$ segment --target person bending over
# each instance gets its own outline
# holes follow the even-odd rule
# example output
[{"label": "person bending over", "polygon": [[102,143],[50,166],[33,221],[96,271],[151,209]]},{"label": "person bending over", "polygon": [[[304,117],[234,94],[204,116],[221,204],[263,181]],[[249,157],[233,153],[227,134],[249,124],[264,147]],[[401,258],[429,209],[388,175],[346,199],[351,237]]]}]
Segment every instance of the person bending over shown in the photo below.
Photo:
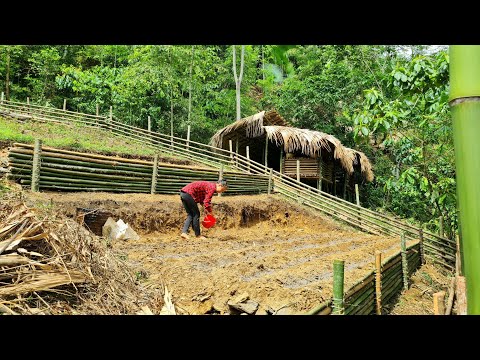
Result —
[{"label": "person bending over", "polygon": [[187,217],[182,230],[181,237],[185,239],[189,239],[188,231],[191,225],[197,238],[206,239],[204,236],[201,236],[200,223],[200,212],[197,203],[202,203],[207,215],[209,214],[213,216],[212,203],[211,205],[212,198],[215,193],[221,193],[227,190],[228,188],[226,180],[223,179],[216,182],[202,181],[196,181],[187,185],[180,190],[180,197],[183,205],[187,213]]}]

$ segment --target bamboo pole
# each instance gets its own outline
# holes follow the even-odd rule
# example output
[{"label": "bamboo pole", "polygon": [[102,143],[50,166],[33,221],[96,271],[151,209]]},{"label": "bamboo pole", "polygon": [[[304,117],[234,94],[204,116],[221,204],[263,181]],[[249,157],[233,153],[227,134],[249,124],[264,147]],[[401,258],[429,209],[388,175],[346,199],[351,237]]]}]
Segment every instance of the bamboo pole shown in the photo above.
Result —
[{"label": "bamboo pole", "polygon": [[233,140],[229,139],[229,147],[230,157],[230,161],[233,165],[234,161],[233,152],[233,146],[232,141]]},{"label": "bamboo pole", "polygon": [[300,160],[297,159],[296,162],[296,173],[297,181],[300,182]]},{"label": "bamboo pole", "polygon": [[42,144],[42,140],[38,139],[35,139],[35,143],[34,150],[32,167],[31,188],[32,193],[33,192],[38,192],[39,190],[40,175],[41,161]]},{"label": "bamboo pole", "polygon": [[420,252],[421,265],[425,264],[425,253],[423,239],[423,230],[421,227],[419,230],[419,236]]},{"label": "bamboo pole", "polygon": [[187,128],[187,134],[186,149],[188,150],[190,146],[190,137],[191,129],[191,125],[188,125]]},{"label": "bamboo pole", "polygon": [[[222,180],[223,178],[224,167],[223,162],[220,166],[220,167],[219,173],[218,180]],[[222,196],[222,193],[218,193],[218,196]],[[231,140],[230,141],[231,143]]]},{"label": "bamboo pole", "polygon": [[268,195],[272,194],[271,193],[272,179],[272,175],[273,169],[270,169],[270,173],[268,181]]},{"label": "bamboo pole", "polygon": [[113,108],[114,107],[110,106],[109,113],[109,118],[108,125],[109,123],[109,128],[111,128],[112,121],[113,119]]},{"label": "bamboo pole", "polygon": [[247,165],[248,173],[252,172],[251,171],[250,166],[250,157],[249,146],[246,146],[246,155],[248,164]]},{"label": "bamboo pole", "polygon": [[4,92],[1,92],[1,94],[0,103],[3,104],[4,100]]},{"label": "bamboo pole", "polygon": [[266,141],[265,139],[265,161],[264,163],[266,169],[268,166],[268,136],[265,132]]},{"label": "bamboo pole", "polygon": [[151,184],[151,194],[155,194],[155,190],[157,182],[158,170],[158,154],[155,154],[154,159],[153,169],[152,173]]},{"label": "bamboo pole", "polygon": [[480,191],[478,191],[478,179],[480,175],[480,143],[478,139],[480,128],[480,45],[454,45],[449,47],[450,92],[449,97],[453,122],[453,131],[455,155],[457,190],[457,198],[459,213],[459,221],[462,235],[460,245],[466,282],[468,314],[475,315],[480,314],[480,256],[480,232],[478,228],[478,220],[480,216]]},{"label": "bamboo pole", "polygon": [[439,291],[441,292],[434,293],[433,296],[434,311],[434,315],[445,315],[445,306],[444,301],[445,295],[445,291]]},{"label": "bamboo pole", "polygon": [[99,105],[97,102],[96,107],[96,116],[99,116]]},{"label": "bamboo pole", "polygon": [[235,164],[238,168],[238,161],[239,145],[239,141],[237,136],[236,140],[235,153],[236,154],[235,159]]},{"label": "bamboo pole", "polygon": [[334,260],[333,265],[333,310],[332,314],[340,315],[344,313],[344,298],[343,300],[344,292],[344,260]]},{"label": "bamboo pole", "polygon": [[355,189],[356,201],[357,206],[360,206],[359,194],[359,190],[357,182],[355,185]]},{"label": "bamboo pole", "polygon": [[149,115],[147,119],[148,121],[148,132],[151,132],[151,118]]},{"label": "bamboo pole", "polygon": [[382,314],[381,295],[381,261],[382,255],[381,251],[376,251],[375,255],[376,273],[375,281],[376,289],[376,312],[377,316]]},{"label": "bamboo pole", "polygon": [[283,173],[283,156],[284,158],[283,152],[284,154],[283,145],[280,149],[280,156],[279,171],[282,175]]},{"label": "bamboo pole", "polygon": [[406,241],[405,236],[406,235],[402,234],[401,239],[401,247],[402,267],[403,278],[404,290],[408,290],[408,266],[406,248]]},{"label": "bamboo pole", "polygon": [[66,103],[67,99],[64,99],[63,105],[63,109],[65,112],[66,108]]},{"label": "bamboo pole", "polygon": [[445,315],[450,315],[452,310],[455,292],[455,283],[456,277],[452,277],[451,282],[449,289],[449,297],[447,302],[447,306],[445,311]]}]

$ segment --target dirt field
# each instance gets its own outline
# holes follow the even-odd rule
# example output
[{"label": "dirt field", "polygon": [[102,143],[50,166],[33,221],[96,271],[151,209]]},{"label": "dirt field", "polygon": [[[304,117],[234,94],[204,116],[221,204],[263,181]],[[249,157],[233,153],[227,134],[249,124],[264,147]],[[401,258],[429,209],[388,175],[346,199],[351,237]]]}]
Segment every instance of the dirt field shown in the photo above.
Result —
[{"label": "dirt field", "polygon": [[310,212],[276,195],[236,196],[214,196],[213,204],[217,222],[216,227],[202,232],[209,239],[202,241],[192,237],[189,241],[179,237],[185,214],[178,195],[166,195],[91,193],[26,193],[28,204],[62,212],[73,217],[77,207],[108,210],[114,214],[114,220],[123,219],[141,236],[139,240],[118,241],[111,245],[135,270],[139,278],[150,286],[159,287],[166,285],[172,295],[172,299],[179,314],[222,314],[235,313],[226,303],[245,296],[259,304],[256,314],[299,314],[307,311],[330,297],[332,292],[332,264],[334,259],[345,259],[345,285],[346,289],[373,268],[375,250],[383,250],[386,257],[399,251],[399,239],[370,235],[333,221],[316,213]]}]

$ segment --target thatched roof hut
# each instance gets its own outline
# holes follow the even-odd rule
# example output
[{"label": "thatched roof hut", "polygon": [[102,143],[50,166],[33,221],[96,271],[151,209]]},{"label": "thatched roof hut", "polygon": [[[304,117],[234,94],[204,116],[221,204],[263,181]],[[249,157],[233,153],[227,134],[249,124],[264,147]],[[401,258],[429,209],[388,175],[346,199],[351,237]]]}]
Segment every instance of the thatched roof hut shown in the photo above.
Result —
[{"label": "thatched roof hut", "polygon": [[230,139],[236,144],[236,151],[242,153],[246,145],[256,146],[257,150],[263,145],[264,141],[253,142],[254,139],[265,139],[265,137],[271,142],[282,148],[287,153],[299,153],[307,157],[316,158],[321,154],[322,150],[333,153],[333,158],[339,161],[346,173],[351,174],[354,172],[354,165],[359,164],[362,174],[366,181],[372,181],[374,177],[371,164],[363,152],[348,148],[342,145],[340,141],[334,136],[318,131],[297,128],[293,127],[275,110],[266,111],[268,112],[263,111],[251,116],[238,120],[215,133],[209,142],[213,146],[228,149]]}]

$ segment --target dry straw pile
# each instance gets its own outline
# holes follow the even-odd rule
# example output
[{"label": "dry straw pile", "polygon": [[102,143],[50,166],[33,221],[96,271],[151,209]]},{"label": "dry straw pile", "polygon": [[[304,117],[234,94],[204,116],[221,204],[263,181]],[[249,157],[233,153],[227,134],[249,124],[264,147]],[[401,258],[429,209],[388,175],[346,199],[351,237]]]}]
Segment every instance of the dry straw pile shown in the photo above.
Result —
[{"label": "dry straw pile", "polygon": [[9,314],[136,314],[147,307],[158,314],[164,304],[163,298],[163,288],[159,290],[143,287],[123,261],[103,239],[95,235],[73,220],[58,214],[44,214],[47,210],[29,208],[22,200],[8,201],[3,199],[0,203],[0,313]]}]

